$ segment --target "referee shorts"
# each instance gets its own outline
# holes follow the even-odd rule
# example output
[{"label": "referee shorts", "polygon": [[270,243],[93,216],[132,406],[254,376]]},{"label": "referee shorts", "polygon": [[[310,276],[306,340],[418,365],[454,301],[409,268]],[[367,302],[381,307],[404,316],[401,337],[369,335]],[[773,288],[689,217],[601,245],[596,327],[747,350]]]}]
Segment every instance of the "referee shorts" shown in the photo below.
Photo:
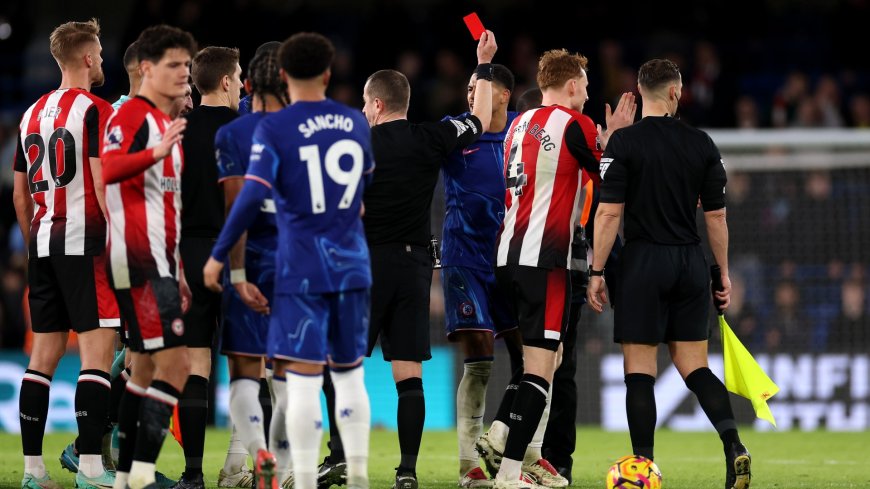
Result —
[{"label": "referee shorts", "polygon": [[568,327],[571,298],[571,282],[568,269],[558,267],[550,269],[510,264],[496,268],[496,278],[500,287],[505,293],[512,318],[519,327],[524,345],[538,347],[556,351]]},{"label": "referee shorts", "polygon": [[29,303],[31,318],[32,330],[37,333],[65,332],[71,330],[81,333],[104,327],[120,328],[121,324],[118,306],[108,280],[104,254],[95,256],[88,255],[80,256],[65,255],[42,257],[30,257],[28,264]]},{"label": "referee shorts", "polygon": [[389,361],[393,360],[419,362],[431,359],[429,328],[429,314],[432,265],[428,251],[425,247],[396,243],[370,246],[372,276],[371,299],[371,318],[367,356],[371,356],[379,337],[384,360]]},{"label": "referee shorts", "polygon": [[192,298],[189,310],[184,315],[186,347],[195,348],[211,348],[215,346],[216,333],[220,319],[222,304],[222,295],[209,290],[205,285],[202,271],[211,253],[215,240],[210,238],[190,237],[181,237],[180,250],[184,266],[185,277],[192,294]]},{"label": "referee shorts", "polygon": [[711,302],[710,278],[706,260],[700,245],[659,245],[641,241],[633,241],[626,244],[622,251],[619,287],[620,305],[614,309],[614,342],[620,342],[654,344],[675,341],[702,341],[710,338],[709,314]]}]

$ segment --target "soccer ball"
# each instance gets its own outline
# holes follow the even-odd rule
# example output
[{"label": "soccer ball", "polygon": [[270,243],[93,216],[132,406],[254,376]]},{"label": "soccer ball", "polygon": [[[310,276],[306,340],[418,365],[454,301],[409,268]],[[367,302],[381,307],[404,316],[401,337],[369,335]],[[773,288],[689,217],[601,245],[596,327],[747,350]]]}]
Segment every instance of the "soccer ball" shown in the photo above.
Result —
[{"label": "soccer ball", "polygon": [[660,489],[662,486],[662,475],[659,469],[653,461],[641,456],[633,455],[621,457],[609,469],[606,479],[606,489]]}]

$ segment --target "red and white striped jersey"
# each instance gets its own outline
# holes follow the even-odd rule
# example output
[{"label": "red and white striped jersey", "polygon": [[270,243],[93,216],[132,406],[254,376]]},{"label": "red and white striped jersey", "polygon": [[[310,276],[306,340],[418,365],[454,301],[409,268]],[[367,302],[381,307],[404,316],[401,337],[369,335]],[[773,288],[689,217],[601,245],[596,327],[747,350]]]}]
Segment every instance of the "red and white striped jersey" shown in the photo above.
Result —
[{"label": "red and white striped jersey", "polygon": [[96,196],[89,158],[98,158],[102,132],[113,110],[109,103],[81,88],[55,90],[43,96],[25,112],[20,123],[18,145],[14,162],[14,171],[27,172],[29,189],[34,205],[34,213],[30,229],[29,255],[33,257],[44,257],[54,255],[99,255],[104,251],[106,239],[106,222]]},{"label": "red and white striped jersey", "polygon": [[496,265],[503,266],[510,264],[545,268],[568,267],[574,230],[584,206],[580,204],[581,188],[591,179],[585,168],[597,168],[601,153],[597,143],[597,132],[591,119],[581,113],[558,106],[549,106],[527,111],[516,118],[509,129],[505,147],[506,208],[504,221],[498,235]]},{"label": "red and white striped jersey", "polygon": [[114,289],[125,289],[143,284],[146,280],[162,277],[178,278],[180,256],[178,246],[180,236],[182,151],[180,143],[174,146],[169,156],[154,162],[151,149],[160,144],[163,134],[172,120],[144,97],[135,97],[123,105],[108,122],[103,145],[103,176],[106,183],[106,203],[109,216],[109,238],[107,248],[110,276]]}]

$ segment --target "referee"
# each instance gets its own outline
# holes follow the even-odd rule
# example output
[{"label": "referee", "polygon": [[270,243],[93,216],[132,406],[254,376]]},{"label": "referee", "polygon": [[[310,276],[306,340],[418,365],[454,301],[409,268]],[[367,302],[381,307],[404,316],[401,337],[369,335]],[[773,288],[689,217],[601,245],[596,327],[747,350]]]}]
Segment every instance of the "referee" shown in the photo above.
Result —
[{"label": "referee", "polygon": [[422,377],[422,362],[431,358],[429,339],[429,299],[433,266],[429,252],[431,203],[439,172],[449,153],[472,143],[488,130],[492,114],[492,60],[497,48],[493,32],[487,31],[481,36],[477,49],[478,60],[475,104],[471,115],[464,119],[412,124],[407,119],[410,95],[409,82],[403,74],[393,70],[382,70],[370,75],[364,89],[364,113],[372,129],[371,135],[376,167],[372,184],[366,188],[364,199],[364,226],[370,251],[372,271],[372,304],[368,353],[369,357],[379,337],[384,359],[390,361],[399,399],[397,418],[401,459],[396,476],[395,489],[417,489],[416,463],[422,436],[425,414]]},{"label": "referee", "polygon": [[696,211],[700,197],[713,256],[721,268],[722,289],[714,295],[723,310],[731,302],[727,255],[728,241],[724,195],[726,176],[719,150],[707,134],[674,119],[682,89],[680,70],[671,60],[653,59],[639,68],[638,87],[643,100],[642,121],[613,133],[601,161],[601,197],[595,220],[595,241],[587,297],[590,307],[600,314],[607,299],[602,275],[604,260],[608,256],[624,213],[625,246],[622,252],[619,286],[620,306],[615,309],[614,341],[622,344],[626,388],[626,409],[633,453],[652,459],[656,418],[654,391],[657,345],[667,343],[674,363],[689,389],[693,392],[722,440],[726,459],[726,489],[744,489],[750,486],[750,455],[739,438],[728,394],[722,382],[708,369],[707,352],[709,335],[710,281],[695,222]]}]

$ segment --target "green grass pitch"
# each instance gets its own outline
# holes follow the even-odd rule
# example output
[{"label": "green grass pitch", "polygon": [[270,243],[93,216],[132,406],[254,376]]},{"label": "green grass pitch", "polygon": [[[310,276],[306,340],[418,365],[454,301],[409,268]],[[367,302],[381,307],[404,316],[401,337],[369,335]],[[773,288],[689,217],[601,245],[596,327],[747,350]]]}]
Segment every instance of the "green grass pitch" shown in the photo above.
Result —
[{"label": "green grass pitch", "polygon": [[[807,489],[834,488],[870,488],[870,472],[865,471],[868,457],[868,433],[793,432],[765,433],[743,430],[743,439],[753,456],[753,488]],[[712,433],[688,433],[661,431],[657,433],[656,461],[663,473],[665,489],[721,489],[724,484],[724,458],[717,437]],[[578,432],[578,445],[575,457],[573,488],[603,488],[605,474],[611,462],[629,451],[628,433],[610,433],[590,428],[580,428]],[[421,489],[447,488],[456,487],[458,469],[455,432],[425,432],[417,469]],[[398,463],[398,444],[395,432],[374,430],[371,441],[370,475],[372,489],[388,489],[392,486],[393,469]],[[10,434],[0,434],[0,488],[19,488],[23,464],[19,436]],[[217,472],[222,466],[229,433],[222,430],[210,430],[207,435],[204,463],[207,487],[216,487]],[[59,433],[47,435],[44,446],[47,466],[53,478],[69,489],[75,487],[72,475],[60,468],[57,457],[73,435]],[[183,468],[183,455],[176,442],[167,438],[157,467],[171,477],[177,477]]]}]

